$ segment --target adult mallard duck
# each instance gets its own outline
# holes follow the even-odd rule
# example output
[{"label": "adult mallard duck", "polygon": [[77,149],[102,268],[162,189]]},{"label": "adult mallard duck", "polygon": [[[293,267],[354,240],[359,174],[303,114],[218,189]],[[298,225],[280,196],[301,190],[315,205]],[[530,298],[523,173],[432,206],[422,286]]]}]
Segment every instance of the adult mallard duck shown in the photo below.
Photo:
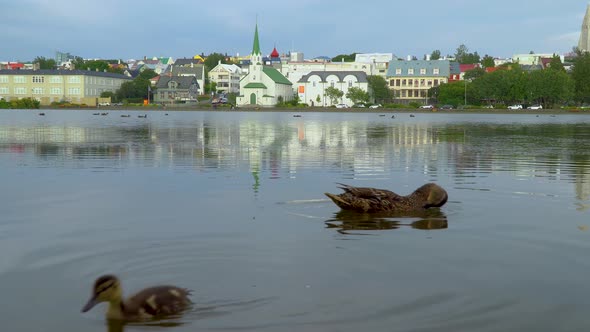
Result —
[{"label": "adult mallard duck", "polygon": [[191,291],[186,289],[168,285],[156,286],[144,289],[126,299],[123,299],[121,284],[118,278],[113,275],[103,275],[96,280],[93,287],[91,297],[81,311],[85,313],[99,303],[108,301],[109,305],[106,315],[108,319],[131,321],[158,318],[163,316],[179,314],[183,311],[192,303],[189,298]]},{"label": "adult mallard duck", "polygon": [[342,209],[347,210],[353,210],[365,212],[372,212],[393,211],[404,212],[424,210],[433,207],[439,207],[445,204],[448,198],[447,192],[441,187],[433,183],[429,183],[420,187],[410,194],[406,196],[402,196],[388,190],[382,189],[358,187],[343,184],[339,184],[345,192],[337,195],[335,194],[325,193],[332,201]]}]

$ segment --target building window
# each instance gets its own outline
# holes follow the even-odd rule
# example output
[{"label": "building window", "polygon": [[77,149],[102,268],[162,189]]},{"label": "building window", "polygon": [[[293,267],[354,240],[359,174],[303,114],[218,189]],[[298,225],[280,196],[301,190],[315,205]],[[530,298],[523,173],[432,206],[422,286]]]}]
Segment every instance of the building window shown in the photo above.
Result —
[{"label": "building window", "polygon": [[9,88],[7,87],[0,87],[0,94],[8,94],[9,92]]},{"label": "building window", "polygon": [[435,75],[439,75],[440,71],[439,72],[439,68],[434,68],[433,71],[434,76]]},{"label": "building window", "polygon": [[69,88],[68,90],[68,94],[71,95],[80,95],[80,88]]},{"label": "building window", "polygon": [[414,73],[414,69],[413,68],[409,68],[408,70],[408,74],[411,75],[415,74]]},{"label": "building window", "polygon": [[50,90],[50,94],[55,95],[61,95],[62,93],[62,92],[61,88],[52,87]]},{"label": "building window", "polygon": [[348,87],[351,88],[353,86],[353,82],[351,79],[348,83]]},{"label": "building window", "polygon": [[78,76],[72,76],[68,77],[68,83],[81,83],[80,77]]},{"label": "building window", "polygon": [[425,81],[426,80],[422,79],[420,81],[420,86],[425,86]]},{"label": "building window", "polygon": [[50,83],[54,83],[55,84],[59,83],[63,83],[63,80],[61,76],[51,76],[49,80]]},{"label": "building window", "polygon": [[15,83],[26,83],[26,78],[23,76],[14,76],[13,81]]},{"label": "building window", "polygon": [[335,82],[331,82],[330,85],[330,86],[334,88],[335,86]]},{"label": "building window", "polygon": [[39,87],[36,87],[32,88],[32,94],[44,94],[44,89]]},{"label": "building window", "polygon": [[402,73],[402,69],[400,68],[396,68],[395,73],[397,75],[401,75]]},{"label": "building window", "polygon": [[0,83],[8,83],[8,76],[0,76]]},{"label": "building window", "polygon": [[401,82],[401,80],[400,79],[396,79],[396,84],[395,84],[398,88],[400,86]]},{"label": "building window", "polygon": [[422,75],[426,75],[426,69],[425,68],[421,68],[420,70],[420,74]]},{"label": "building window", "polygon": [[318,82],[314,81],[312,83],[313,88],[314,87],[316,87],[316,83]]},{"label": "building window", "polygon": [[45,82],[44,77],[45,76],[33,76],[32,79],[32,83],[43,83]]},{"label": "building window", "polygon": [[15,87],[14,90],[14,94],[22,95],[26,94],[26,88],[22,87]]},{"label": "building window", "polygon": [[434,81],[434,86],[438,86],[439,85],[439,81],[440,80],[436,79]]}]

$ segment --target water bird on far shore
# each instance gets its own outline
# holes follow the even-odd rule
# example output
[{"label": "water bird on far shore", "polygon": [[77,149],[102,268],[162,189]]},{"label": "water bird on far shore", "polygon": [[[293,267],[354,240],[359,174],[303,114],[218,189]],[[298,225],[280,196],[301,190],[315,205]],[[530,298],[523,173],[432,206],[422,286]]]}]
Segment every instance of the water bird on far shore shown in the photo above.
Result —
[{"label": "water bird on far shore", "polygon": [[128,114],[122,114],[121,117],[125,117],[126,118],[131,116]]},{"label": "water bird on far shore", "polygon": [[45,116],[45,113],[40,113],[37,115],[41,116]]},{"label": "water bird on far shore", "polygon": [[147,118],[147,114],[143,114],[145,115],[138,115],[138,118]]},{"label": "water bird on far shore", "polygon": [[191,291],[187,289],[169,285],[156,286],[144,289],[126,299],[123,298],[122,288],[119,279],[113,275],[104,275],[95,280],[91,296],[81,311],[86,312],[102,302],[108,302],[108,309],[106,313],[106,319],[128,321],[138,321],[157,318],[163,318],[166,316],[179,314],[189,307],[192,302],[189,298]]},{"label": "water bird on far shore", "polygon": [[448,193],[441,187],[434,183],[428,183],[416,189],[413,193],[405,196],[399,195],[389,190],[366,187],[356,187],[343,184],[339,184],[344,193],[338,195],[329,193],[325,193],[334,203],[344,210],[353,210],[363,212],[397,211],[402,212],[423,210],[434,207],[441,207],[448,201]]}]

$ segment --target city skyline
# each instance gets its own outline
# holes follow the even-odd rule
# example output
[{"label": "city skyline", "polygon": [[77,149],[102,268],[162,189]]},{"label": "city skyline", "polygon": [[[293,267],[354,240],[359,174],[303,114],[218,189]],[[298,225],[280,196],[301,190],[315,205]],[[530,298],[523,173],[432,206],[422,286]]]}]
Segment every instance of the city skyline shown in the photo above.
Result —
[{"label": "city skyline", "polygon": [[[204,5],[175,0],[169,2],[164,10],[159,2],[132,0],[122,3],[109,0],[102,2],[82,1],[73,5],[68,1],[27,0],[3,4],[3,11],[15,13],[0,21],[0,29],[5,33],[4,46],[0,52],[0,61],[29,61],[38,56],[53,58],[57,50],[88,58],[123,59],[159,56],[170,56],[174,58],[190,57],[196,54],[218,52],[234,55],[248,55],[251,51],[251,38],[256,22],[259,26],[261,48],[266,55],[276,46],[280,53],[295,51],[304,53],[306,58],[343,54],[380,52],[393,53],[400,57],[411,55],[420,57],[438,48],[443,55],[452,55],[460,44],[464,44],[473,52],[501,57],[532,51],[539,53],[567,53],[577,44],[587,4],[571,0],[563,0],[558,7],[553,1],[541,0],[532,6],[528,3],[517,3],[500,0],[493,2],[455,0],[448,2],[425,0],[420,7],[407,3],[395,3],[379,0],[368,3],[343,4],[332,0],[323,2],[304,0],[271,6],[266,2],[255,0],[248,3],[229,1],[225,7]],[[150,7],[158,15],[151,15]]]}]

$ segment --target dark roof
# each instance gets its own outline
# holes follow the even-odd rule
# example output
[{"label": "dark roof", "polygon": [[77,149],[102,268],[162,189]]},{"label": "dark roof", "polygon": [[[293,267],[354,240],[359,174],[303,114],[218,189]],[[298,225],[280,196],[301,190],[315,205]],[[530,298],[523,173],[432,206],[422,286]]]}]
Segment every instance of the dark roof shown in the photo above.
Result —
[{"label": "dark roof", "polygon": [[340,81],[344,81],[345,77],[351,75],[356,77],[359,83],[363,83],[368,82],[366,73],[362,71],[313,71],[303,76],[299,81],[299,83],[303,83],[307,82],[311,76],[320,76],[321,80],[325,82],[328,76],[334,75],[338,77]]},{"label": "dark roof", "polygon": [[76,70],[59,70],[61,69],[53,70],[48,69],[32,70],[24,70],[0,70],[0,75],[80,75],[102,77],[114,78],[123,79],[131,79],[127,76],[122,74],[107,72],[98,71]]},{"label": "dark roof", "polygon": [[183,59],[178,59],[174,61],[173,65],[178,66],[184,66],[192,64],[201,64],[202,62],[202,61],[198,59],[188,58],[181,58]]},{"label": "dark roof", "polygon": [[165,89],[168,88],[168,84],[170,81],[174,81],[178,83],[178,89],[188,89],[193,83],[198,85],[198,83],[196,77],[192,76],[161,76],[156,85],[156,88],[161,88]]},{"label": "dark roof", "polygon": [[201,78],[203,74],[204,66],[202,65],[196,65],[192,67],[188,66],[180,66],[174,65],[170,67],[170,72],[174,75],[194,75],[200,78]]}]

